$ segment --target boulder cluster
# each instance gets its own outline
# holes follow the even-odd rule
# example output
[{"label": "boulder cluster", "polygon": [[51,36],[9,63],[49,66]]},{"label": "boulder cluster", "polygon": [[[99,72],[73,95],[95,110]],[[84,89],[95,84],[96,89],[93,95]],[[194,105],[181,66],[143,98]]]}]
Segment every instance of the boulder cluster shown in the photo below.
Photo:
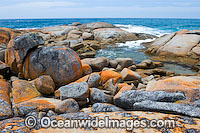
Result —
[{"label": "boulder cluster", "polygon": [[[126,119],[139,118],[150,120],[152,119],[176,119],[178,123],[176,129],[171,129],[163,128],[162,131],[188,131],[199,132],[200,119],[200,77],[197,75],[186,76],[162,69],[163,63],[150,60],[145,60],[137,65],[132,58],[118,58],[113,60],[103,57],[91,58],[87,58],[80,51],[87,49],[91,50],[102,47],[102,45],[131,40],[138,39],[138,35],[126,32],[110,24],[104,23],[91,23],[87,24],[73,23],[72,25],[52,27],[35,30],[17,31],[2,28],[0,31],[0,43],[5,46],[4,55],[2,55],[5,59],[0,62],[0,128],[1,132],[54,132],[58,129],[43,129],[38,125],[31,129],[25,126],[24,119],[26,116],[33,115],[39,122],[42,117],[47,116],[53,119],[84,119],[93,118],[97,116],[110,116],[110,118]],[[57,132],[70,132],[72,129],[62,129]],[[139,128],[138,131],[145,132],[151,131],[151,129],[143,129]],[[102,130],[99,132],[105,132],[108,130]],[[125,128],[120,130],[125,132]],[[155,129],[155,131],[160,131],[160,129]]]}]

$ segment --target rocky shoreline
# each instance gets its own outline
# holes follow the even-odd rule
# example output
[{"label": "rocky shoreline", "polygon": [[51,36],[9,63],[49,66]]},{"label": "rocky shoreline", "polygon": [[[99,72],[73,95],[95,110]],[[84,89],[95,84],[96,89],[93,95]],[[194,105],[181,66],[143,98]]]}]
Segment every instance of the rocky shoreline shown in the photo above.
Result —
[{"label": "rocky shoreline", "polygon": [[[0,111],[0,130],[3,132],[69,132],[73,129],[41,129],[40,125],[33,128],[26,127],[24,123],[26,116],[33,115],[39,122],[42,117],[47,116],[53,119],[80,119],[93,118],[96,116],[109,116],[116,119],[130,119],[137,118],[150,120],[155,119],[176,119],[176,127],[172,129],[168,128],[154,128],[156,129],[146,128],[133,129],[129,132],[200,132],[200,78],[199,73],[192,75],[183,75],[161,69],[164,63],[147,59],[137,64],[130,58],[118,58],[113,60],[103,57],[94,58],[97,50],[104,48],[107,45],[111,45],[128,41],[151,39],[156,37],[148,34],[130,33],[120,29],[111,24],[101,22],[95,23],[82,24],[76,22],[71,25],[67,25],[43,28],[42,29],[16,30],[5,28],[0,28],[0,42],[1,46],[0,53],[0,98],[1,102]],[[191,52],[191,56],[187,59],[195,58],[197,67],[199,62],[198,49],[200,38],[199,31],[182,31],[156,39],[153,43],[143,44],[148,48],[146,53],[162,56],[175,55],[184,59]],[[115,133],[116,129],[86,129],[80,128],[75,131],[89,131],[106,132],[111,131]],[[126,132],[126,129],[120,129],[121,132]]]}]

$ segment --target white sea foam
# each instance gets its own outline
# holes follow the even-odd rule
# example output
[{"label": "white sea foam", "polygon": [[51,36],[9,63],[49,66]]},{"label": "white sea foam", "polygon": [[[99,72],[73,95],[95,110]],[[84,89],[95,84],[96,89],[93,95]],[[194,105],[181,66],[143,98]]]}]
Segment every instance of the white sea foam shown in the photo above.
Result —
[{"label": "white sea foam", "polygon": [[159,37],[165,34],[169,34],[169,32],[168,32],[154,28],[147,27],[143,26],[127,25],[116,24],[115,26],[119,27],[124,30],[131,33],[142,33],[151,34]]},{"label": "white sea foam", "polygon": [[144,43],[151,42],[156,39],[145,39],[147,40],[142,40],[132,41],[128,41],[125,43],[118,43],[116,44],[120,47],[124,47],[125,46],[131,48],[141,48],[145,47],[140,44]]}]

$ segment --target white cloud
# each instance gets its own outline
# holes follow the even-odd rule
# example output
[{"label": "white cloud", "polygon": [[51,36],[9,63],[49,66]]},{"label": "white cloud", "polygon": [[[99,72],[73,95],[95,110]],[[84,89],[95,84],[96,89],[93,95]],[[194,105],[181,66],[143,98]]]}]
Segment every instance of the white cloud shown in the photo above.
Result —
[{"label": "white cloud", "polygon": [[68,7],[76,5],[77,4],[73,2],[57,1],[41,1],[39,2],[31,2],[21,3],[13,5],[0,7],[1,8],[45,8],[60,7]]}]

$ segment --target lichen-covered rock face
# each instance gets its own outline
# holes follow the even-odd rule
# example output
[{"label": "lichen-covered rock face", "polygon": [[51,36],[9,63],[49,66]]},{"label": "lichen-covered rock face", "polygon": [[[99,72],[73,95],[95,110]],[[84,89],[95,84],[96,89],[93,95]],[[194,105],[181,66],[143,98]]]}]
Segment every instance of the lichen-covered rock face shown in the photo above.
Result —
[{"label": "lichen-covered rock face", "polygon": [[4,45],[8,44],[8,43],[13,37],[13,33],[11,29],[5,28],[0,28],[0,44],[6,44]]},{"label": "lichen-covered rock face", "polygon": [[39,48],[29,54],[25,60],[23,67],[23,73],[25,78],[28,79],[34,79],[42,75],[50,75],[51,77],[54,81],[56,86],[60,86],[64,85],[81,77],[82,75],[82,65],[79,57],[74,51],[67,47],[63,46],[56,46],[52,47],[49,46],[45,47]]},{"label": "lichen-covered rock face", "polygon": [[56,106],[57,105],[62,102],[61,100],[50,98],[37,97],[26,101],[23,101],[17,104],[14,104],[13,107],[14,115],[17,116],[24,116],[30,113],[30,112],[37,111],[35,112],[44,111],[55,110]]},{"label": "lichen-covered rock face", "polygon": [[27,81],[23,80],[15,80],[12,85],[13,85],[12,95],[13,97],[13,104],[16,104],[21,102],[26,101],[39,96],[41,95],[38,91],[33,85],[32,87],[32,84]]},{"label": "lichen-covered rock face", "polygon": [[2,79],[0,79],[0,120],[5,119],[11,117],[13,113],[12,112],[10,98],[9,94],[10,90],[10,84],[4,80]]},{"label": "lichen-covered rock face", "polygon": [[6,64],[8,64],[13,72],[17,74],[22,71],[22,68],[23,62],[28,53],[31,49],[35,48],[40,45],[43,45],[44,43],[44,42],[41,36],[38,35],[40,34],[34,33],[26,33],[26,34],[19,36],[15,38],[10,41],[5,52],[5,60]]},{"label": "lichen-covered rock face", "polygon": [[161,90],[159,91],[174,92],[182,92],[186,95],[186,99],[182,101],[178,101],[181,103],[192,103],[196,101],[200,100],[200,82],[199,78],[195,77],[190,77],[178,76],[176,77],[168,78],[164,80],[160,80],[156,82],[149,82],[146,89],[148,91],[156,91]]},{"label": "lichen-covered rock face", "polygon": [[139,132],[148,133],[152,133],[157,132],[155,133],[168,132],[174,133],[181,132],[193,132],[195,133],[200,131],[199,129],[200,121],[200,120],[196,118],[188,117],[177,115],[159,113],[151,112],[134,111],[132,112],[121,112],[93,113],[68,113],[60,115],[57,117],[52,117],[59,120],[61,119],[63,120],[76,119],[74,118],[81,119],[88,119],[88,118],[92,119],[97,117],[100,119],[105,119],[106,116],[109,116],[109,119],[116,120],[143,120],[151,121],[152,120],[175,120],[175,122],[171,124],[175,126],[174,128],[163,127],[161,128],[144,128],[140,127],[136,128],[130,124],[128,129],[120,128],[79,128],[75,129],[65,128],[49,128],[45,129],[45,128],[33,131],[34,133],[49,132],[59,133],[62,132],[91,132],[91,129],[93,132],[104,133],[109,133],[107,132],[113,133],[118,132],[123,133],[132,132],[141,133]]},{"label": "lichen-covered rock face", "polygon": [[113,71],[107,70],[106,71],[102,71],[101,74],[101,82],[104,83],[108,81],[109,79],[113,79],[114,83],[115,83],[119,80],[121,79],[121,75],[118,73]]}]

